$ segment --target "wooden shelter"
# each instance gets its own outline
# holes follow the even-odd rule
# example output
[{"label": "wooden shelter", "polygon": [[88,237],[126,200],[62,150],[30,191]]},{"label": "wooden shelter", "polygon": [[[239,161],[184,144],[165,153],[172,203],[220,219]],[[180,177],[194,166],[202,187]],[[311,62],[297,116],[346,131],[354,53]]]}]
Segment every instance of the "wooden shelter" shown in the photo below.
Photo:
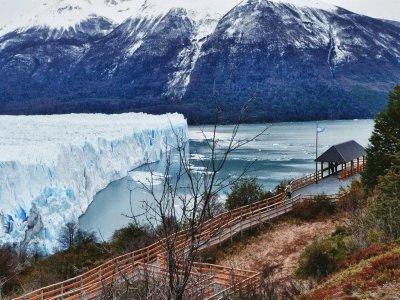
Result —
[{"label": "wooden shelter", "polygon": [[[320,178],[322,179],[327,176],[339,174],[339,178],[343,179],[360,172],[363,170],[366,153],[364,147],[359,144],[353,140],[338,144],[334,145],[322,154],[315,160],[317,166],[320,162],[320,172],[319,170]],[[316,176],[316,181],[318,181],[318,176]]]}]

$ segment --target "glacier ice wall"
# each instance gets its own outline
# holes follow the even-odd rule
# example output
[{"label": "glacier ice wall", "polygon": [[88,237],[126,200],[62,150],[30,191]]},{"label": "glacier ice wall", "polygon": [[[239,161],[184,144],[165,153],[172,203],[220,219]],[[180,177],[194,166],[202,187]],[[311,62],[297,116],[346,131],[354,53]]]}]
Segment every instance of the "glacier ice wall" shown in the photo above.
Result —
[{"label": "glacier ice wall", "polygon": [[157,116],[138,113],[129,113],[120,115],[78,114],[51,116],[0,116],[0,243],[9,243],[26,247],[38,247],[49,253],[54,251],[60,231],[63,225],[71,221],[77,221],[79,216],[84,213],[98,191],[102,190],[112,181],[125,177],[130,170],[148,162],[158,161],[161,157],[166,144],[176,141],[175,132],[187,139],[187,123],[182,115],[172,114]]}]

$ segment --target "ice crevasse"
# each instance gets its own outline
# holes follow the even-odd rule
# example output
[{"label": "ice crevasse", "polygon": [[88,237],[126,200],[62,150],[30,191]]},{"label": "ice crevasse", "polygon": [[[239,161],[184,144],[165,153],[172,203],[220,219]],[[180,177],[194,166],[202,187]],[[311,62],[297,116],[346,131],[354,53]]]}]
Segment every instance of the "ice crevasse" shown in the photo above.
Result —
[{"label": "ice crevasse", "polygon": [[56,249],[61,228],[68,222],[75,221],[85,212],[96,193],[103,189],[112,181],[125,177],[129,171],[146,163],[160,160],[168,144],[176,143],[176,136],[188,140],[188,129],[186,119],[181,114],[150,115],[142,113],[128,113],[117,115],[89,114],[80,114],[41,116],[0,116],[0,244],[6,243],[27,248],[38,247],[47,253],[51,253]]}]

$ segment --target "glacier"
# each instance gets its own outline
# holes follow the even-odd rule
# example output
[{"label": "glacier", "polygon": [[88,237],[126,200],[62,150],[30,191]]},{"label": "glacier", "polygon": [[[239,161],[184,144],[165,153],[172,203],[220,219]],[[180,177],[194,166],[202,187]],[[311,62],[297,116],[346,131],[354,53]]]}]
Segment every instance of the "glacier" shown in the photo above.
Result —
[{"label": "glacier", "polygon": [[124,177],[133,169],[144,164],[160,160],[168,144],[176,142],[176,134],[188,140],[188,129],[186,120],[182,114],[151,115],[143,113],[128,113],[119,115],[85,114],[53,115],[43,116],[0,116],[0,241],[24,249],[39,249],[48,255],[56,251],[61,228],[68,222],[75,221],[85,212],[96,193],[103,189],[111,182]]}]

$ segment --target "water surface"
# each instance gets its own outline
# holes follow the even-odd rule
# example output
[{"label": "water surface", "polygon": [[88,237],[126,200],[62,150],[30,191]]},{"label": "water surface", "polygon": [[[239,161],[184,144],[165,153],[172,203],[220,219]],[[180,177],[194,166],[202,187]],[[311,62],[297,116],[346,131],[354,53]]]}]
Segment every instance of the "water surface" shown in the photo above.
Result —
[{"label": "water surface", "polygon": [[[316,142],[316,122],[294,122],[292,123],[280,123],[269,125],[266,134],[259,137],[254,141],[231,154],[220,176],[234,178],[240,174],[249,163],[253,163],[247,175],[256,177],[266,190],[274,189],[281,181],[314,172],[315,168]],[[86,230],[93,230],[101,234],[104,239],[108,239],[116,229],[123,227],[131,221],[126,215],[140,215],[143,211],[142,202],[145,198],[149,199],[149,195],[139,188],[139,184],[132,183],[130,176],[111,183],[108,187],[97,194],[86,212],[79,220],[80,226]],[[328,149],[332,145],[353,139],[365,147],[373,129],[373,120],[352,120],[350,121],[332,121],[320,122],[327,129],[318,135],[318,153],[320,154]],[[202,161],[208,157],[209,153],[202,131],[209,136],[213,130],[212,126],[206,126],[202,128],[196,127],[189,127],[191,160],[192,164],[201,170]],[[240,126],[239,138],[248,138],[253,137],[264,129],[266,125],[258,124]],[[234,126],[221,126],[218,136],[222,145],[227,144]],[[162,173],[164,166],[162,162],[150,165],[152,170]],[[144,166],[137,169],[140,177],[148,171],[149,166]]]}]

